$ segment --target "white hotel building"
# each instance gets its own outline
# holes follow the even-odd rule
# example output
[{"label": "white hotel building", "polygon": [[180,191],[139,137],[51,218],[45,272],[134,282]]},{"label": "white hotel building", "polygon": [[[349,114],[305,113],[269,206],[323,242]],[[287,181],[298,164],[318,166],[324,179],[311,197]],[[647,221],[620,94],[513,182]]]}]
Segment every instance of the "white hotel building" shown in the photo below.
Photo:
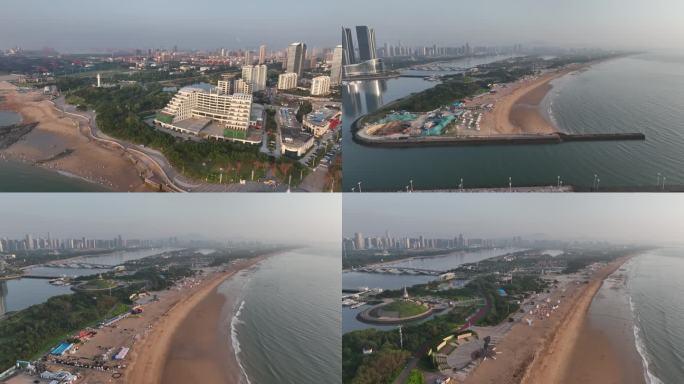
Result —
[{"label": "white hotel building", "polygon": [[249,142],[246,138],[250,123],[252,100],[252,95],[238,93],[231,95],[224,93],[219,87],[213,87],[208,84],[200,84],[181,88],[164,109],[157,116],[155,122],[165,128],[187,134],[202,136],[223,140]]}]

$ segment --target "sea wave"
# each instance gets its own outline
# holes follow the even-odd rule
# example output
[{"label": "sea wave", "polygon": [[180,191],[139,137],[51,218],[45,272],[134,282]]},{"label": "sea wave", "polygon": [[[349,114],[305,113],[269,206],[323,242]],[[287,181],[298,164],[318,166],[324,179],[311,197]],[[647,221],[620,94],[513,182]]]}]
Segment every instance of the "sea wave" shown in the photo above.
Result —
[{"label": "sea wave", "polygon": [[240,318],[243,309],[245,304],[245,300],[241,300],[240,304],[231,321],[231,341],[237,363],[241,370],[241,374],[240,383],[245,384],[251,384],[248,376],[240,358],[240,354],[241,350],[238,335],[237,326],[244,323]]},{"label": "sea wave", "polygon": [[647,384],[665,384],[656,376],[650,371],[649,366],[649,360],[648,355],[645,344],[641,335],[641,331],[638,325],[640,319],[635,310],[635,307],[631,295],[628,296],[631,311],[634,319],[633,326],[633,330],[636,348],[641,358],[644,371],[644,377]]}]

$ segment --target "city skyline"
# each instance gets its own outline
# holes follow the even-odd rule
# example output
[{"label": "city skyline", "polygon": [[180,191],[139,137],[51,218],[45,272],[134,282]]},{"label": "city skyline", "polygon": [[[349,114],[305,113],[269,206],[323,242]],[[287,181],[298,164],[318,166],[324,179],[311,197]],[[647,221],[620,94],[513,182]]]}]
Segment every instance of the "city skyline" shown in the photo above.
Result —
[{"label": "city skyline", "polygon": [[[501,0],[464,4],[430,0],[419,2],[388,3],[383,1],[369,2],[349,0],[339,12],[339,24],[344,25],[372,25],[379,33],[377,37],[378,47],[382,46],[385,42],[410,46],[433,45],[462,45],[469,41],[471,45],[503,45],[507,44],[546,45],[579,48],[587,47],[625,49],[680,49],[684,42],[684,29],[678,16],[684,12],[684,3],[671,0],[659,0],[649,3],[630,0],[619,2],[609,1],[596,3],[585,0],[566,2],[534,0],[525,0],[513,3]],[[388,7],[392,7],[392,17],[386,17]],[[363,17],[358,14],[358,9],[364,9]]]},{"label": "city skyline", "polygon": [[[383,236],[386,230],[396,237],[425,236],[435,238],[453,238],[454,234],[464,233],[471,237],[496,239],[516,237],[561,240],[611,241],[633,243],[638,242],[672,244],[681,243],[684,233],[677,221],[684,212],[684,208],[677,204],[677,196],[665,195],[654,196],[646,194],[624,195],[561,195],[539,194],[528,195],[470,194],[454,196],[448,193],[436,194],[403,194],[363,195],[349,194],[344,196],[343,211],[343,236],[350,239],[358,232]],[[634,208],[625,211],[626,206]]]},{"label": "city skyline", "polygon": [[166,238],[172,236],[196,236],[200,239],[221,240],[259,240],[288,243],[338,243],[341,230],[341,196],[329,194],[320,194],[308,196],[294,194],[278,195],[264,199],[258,194],[242,194],[232,197],[226,194],[210,194],[184,199],[184,195],[145,195],[81,194],[53,195],[48,199],[25,193],[5,197],[0,203],[0,238],[21,238],[28,234],[40,234],[50,232],[54,238],[86,237],[91,238],[109,237],[121,235],[125,238]]}]

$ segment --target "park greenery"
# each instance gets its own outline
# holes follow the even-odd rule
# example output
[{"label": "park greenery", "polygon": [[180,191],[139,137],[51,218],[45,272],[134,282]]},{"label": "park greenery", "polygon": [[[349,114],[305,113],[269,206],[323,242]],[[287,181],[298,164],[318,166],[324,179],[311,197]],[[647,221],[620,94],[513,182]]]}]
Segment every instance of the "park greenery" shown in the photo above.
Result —
[{"label": "park greenery", "polygon": [[410,374],[407,380],[407,384],[424,384],[425,382],[423,378],[423,375],[421,371],[417,369],[413,369]]},{"label": "park greenery", "polygon": [[93,326],[103,319],[116,315],[121,306],[127,299],[118,295],[111,296],[75,293],[70,295],[55,296],[49,299],[45,303],[32,306],[0,321],[0,371],[9,368],[18,360],[32,359],[52,347],[72,333],[87,326]]},{"label": "park greenery", "polygon": [[[403,349],[400,348],[399,334],[397,330],[391,330],[383,331],[372,328],[350,332],[343,335],[343,383],[361,384],[382,383],[391,383],[405,365],[411,355],[435,343],[444,337],[455,332],[464,324],[465,320],[477,307],[471,306],[465,306],[456,308],[445,314],[437,316],[430,320],[419,324],[406,325],[402,328],[403,338]],[[368,356],[362,353],[364,348],[372,348],[374,352]]]},{"label": "park greenery", "polygon": [[605,59],[618,56],[614,54],[587,54],[585,55],[566,55],[550,58],[527,56],[508,59],[480,65],[474,69],[464,73],[443,76],[441,82],[434,87],[408,96],[391,103],[364,117],[360,125],[378,121],[393,111],[428,112],[447,105],[470,98],[483,93],[489,92],[492,84],[502,84],[514,82],[526,76],[532,75],[543,69],[557,69],[572,63],[587,63],[592,61]]},{"label": "park greenery", "polygon": [[299,123],[302,123],[305,116],[313,111],[313,107],[311,102],[309,101],[305,101],[301,102],[298,109],[296,113],[296,118]]},{"label": "park greenery", "polygon": [[305,167],[299,163],[285,158],[277,159],[259,152],[259,146],[211,140],[195,141],[182,139],[157,130],[145,123],[144,118],[165,106],[171,97],[169,93],[163,92],[160,85],[152,83],[143,86],[136,84],[127,86],[108,88],[97,88],[89,86],[80,86],[78,79],[58,79],[63,89],[73,89],[67,93],[66,101],[85,109],[94,109],[97,113],[97,124],[102,131],[110,136],[159,150],[177,170],[193,178],[217,183],[221,180],[236,182],[240,180],[257,180],[272,177],[285,182],[291,174],[294,186],[299,183]]},{"label": "park greenery", "polygon": [[397,300],[382,307],[382,312],[393,312],[397,313],[399,318],[409,317],[419,315],[425,313],[428,307],[411,301]]},{"label": "park greenery", "polygon": [[[404,366],[410,354],[422,355],[421,351],[436,343],[444,337],[457,332],[464,323],[466,318],[483,307],[484,311],[476,320],[476,324],[484,326],[499,324],[519,309],[518,300],[537,292],[542,292],[549,284],[535,276],[521,276],[510,282],[500,283],[496,275],[484,274],[475,277],[463,287],[446,289],[437,281],[413,286],[406,289],[410,297],[432,296],[455,301],[465,301],[479,298],[483,299],[481,303],[471,302],[439,314],[429,320],[418,324],[405,325],[403,329],[403,350],[411,352],[404,360],[388,366],[378,366],[380,360],[385,364],[394,361],[387,356],[395,357],[399,349],[399,336],[396,330],[385,331],[371,329],[349,332],[343,336],[343,382],[357,384],[371,383],[380,376],[386,381],[377,381],[390,383]],[[375,295],[375,299],[400,298],[403,294],[403,290],[387,290]],[[378,352],[373,355],[363,355],[362,350],[369,347]],[[499,289],[504,289],[506,296],[501,295]],[[431,366],[427,360],[424,365]],[[405,303],[399,300],[394,303]]]},{"label": "park greenery", "polygon": [[[77,291],[72,294],[51,297],[45,302],[8,315],[0,321],[0,371],[10,367],[18,360],[34,359],[72,334],[85,327],[93,327],[103,320],[124,313],[130,309],[131,302],[128,296],[141,290],[156,291],[167,289],[182,278],[192,276],[195,272],[186,266],[168,265],[157,264],[153,266],[146,266],[129,275],[117,275],[113,272],[104,273],[100,277],[82,276],[75,280],[83,281],[87,288],[95,290],[84,293]],[[123,286],[114,289],[115,280],[127,283]]]}]

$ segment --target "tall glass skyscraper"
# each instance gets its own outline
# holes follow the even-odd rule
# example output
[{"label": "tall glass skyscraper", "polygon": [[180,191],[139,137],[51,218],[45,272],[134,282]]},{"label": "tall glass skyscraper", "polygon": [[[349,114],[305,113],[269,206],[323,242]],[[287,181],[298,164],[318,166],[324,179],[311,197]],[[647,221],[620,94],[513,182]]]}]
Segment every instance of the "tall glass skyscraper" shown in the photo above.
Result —
[{"label": "tall glass skyscraper", "polygon": [[291,44],[288,48],[287,55],[287,64],[286,71],[292,73],[296,73],[301,78],[305,58],[306,56],[306,44],[300,42],[296,42]]},{"label": "tall glass skyscraper", "polygon": [[342,64],[345,65],[356,64],[355,55],[355,51],[353,39],[352,32],[350,28],[346,28],[342,27],[342,39],[343,57]]},{"label": "tall glass skyscraper", "polygon": [[376,53],[376,46],[374,29],[370,28],[367,26],[357,26],[356,31],[359,48],[359,55],[360,61],[364,61],[373,60],[377,58]]}]

